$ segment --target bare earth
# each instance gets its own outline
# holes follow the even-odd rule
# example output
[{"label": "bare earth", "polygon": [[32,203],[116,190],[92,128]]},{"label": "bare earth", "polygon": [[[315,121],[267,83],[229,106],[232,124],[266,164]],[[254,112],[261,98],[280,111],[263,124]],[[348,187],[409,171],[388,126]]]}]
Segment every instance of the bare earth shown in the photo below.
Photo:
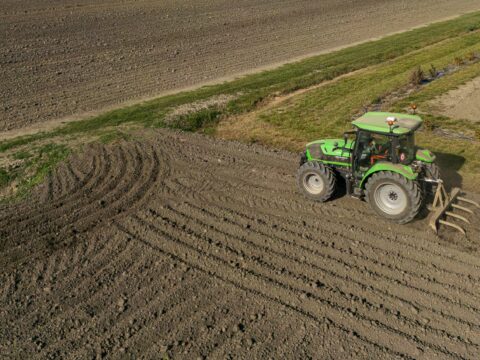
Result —
[{"label": "bare earth", "polygon": [[479,77],[462,86],[457,89],[451,91],[434,100],[431,104],[435,107],[435,111],[454,119],[464,119],[471,120],[475,122],[480,122],[480,77]]},{"label": "bare earth", "polygon": [[0,207],[0,353],[8,358],[37,359],[145,358],[150,359],[242,358],[407,359],[476,359],[480,351],[480,296],[479,223],[469,225],[467,239],[443,230],[440,239],[426,230],[425,219],[402,227],[378,219],[365,203],[344,196],[323,205],[306,200],[296,192],[294,175],[298,158],[293,154],[164,130],[142,134],[142,142],[122,142],[106,146],[92,145],[58,169],[28,202]]},{"label": "bare earth", "polygon": [[75,116],[156,95],[166,91],[199,84],[348,44],[402,30],[461,13],[480,9],[480,1],[464,0],[349,0],[299,1],[213,0],[186,1],[118,0],[3,0],[0,11],[0,131],[24,127],[35,123]]}]

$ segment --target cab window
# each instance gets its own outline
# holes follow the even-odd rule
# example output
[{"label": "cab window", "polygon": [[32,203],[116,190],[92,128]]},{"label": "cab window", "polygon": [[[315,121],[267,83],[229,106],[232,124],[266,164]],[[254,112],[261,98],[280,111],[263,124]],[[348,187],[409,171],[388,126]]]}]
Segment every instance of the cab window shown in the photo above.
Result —
[{"label": "cab window", "polygon": [[391,138],[385,135],[365,132],[360,132],[358,139],[359,142],[358,147],[358,163],[360,167],[364,168],[368,168],[375,164],[376,162],[381,161],[391,161]]}]

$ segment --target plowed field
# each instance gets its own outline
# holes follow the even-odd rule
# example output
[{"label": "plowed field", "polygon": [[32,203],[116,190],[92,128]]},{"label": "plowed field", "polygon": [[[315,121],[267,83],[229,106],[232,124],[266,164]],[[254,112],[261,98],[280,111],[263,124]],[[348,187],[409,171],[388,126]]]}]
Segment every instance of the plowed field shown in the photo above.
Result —
[{"label": "plowed field", "polygon": [[149,97],[156,96],[163,92],[212,81],[326,50],[421,25],[465,12],[480,9],[479,0],[403,0],[334,0],[312,1],[271,0],[267,1],[245,0],[233,2],[229,0],[163,1],[141,0],[2,0],[0,11],[0,131],[21,128],[40,123],[79,116]]},{"label": "plowed field", "polygon": [[167,355],[171,358],[388,358],[476,358],[480,350],[480,272],[478,224],[469,226],[467,239],[444,230],[439,238],[427,231],[424,219],[402,227],[378,219],[365,203],[344,196],[322,205],[305,200],[295,191],[296,156],[290,153],[178,133],[162,131],[142,135],[142,142],[129,141],[108,145],[91,145],[64,164],[37,189],[29,201],[0,207],[0,318],[0,353],[6,357],[31,358],[79,358],[133,356],[152,359]]}]

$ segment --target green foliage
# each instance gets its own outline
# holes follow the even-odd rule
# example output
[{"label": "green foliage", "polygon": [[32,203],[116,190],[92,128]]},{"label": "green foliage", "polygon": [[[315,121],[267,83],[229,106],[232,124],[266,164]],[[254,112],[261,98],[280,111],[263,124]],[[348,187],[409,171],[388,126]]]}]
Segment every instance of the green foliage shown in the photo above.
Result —
[{"label": "green foliage", "polygon": [[413,85],[420,85],[424,82],[425,78],[425,74],[421,66],[419,66],[411,73],[410,78],[410,83]]},{"label": "green foliage", "polygon": [[11,175],[6,169],[2,168],[0,168],[0,188],[1,188],[9,184],[11,180]]},{"label": "green foliage", "polygon": [[171,123],[167,126],[171,128],[180,129],[186,131],[196,131],[206,127],[211,126],[217,122],[221,113],[219,109],[213,107],[211,108],[203,109],[199,111],[176,117]]},{"label": "green foliage", "polygon": [[[436,67],[441,68],[445,67],[450,63],[452,54],[463,53],[469,49],[480,48],[480,33],[473,33],[448,40],[425,50],[406,55],[364,71],[345,77],[334,82],[294,97],[287,102],[279,105],[260,115],[258,120],[266,122],[276,127],[280,131],[307,142],[315,139],[336,136],[343,131],[349,128],[351,120],[363,113],[365,104],[377,103],[379,98],[406,87],[410,82],[409,76],[412,68],[432,64]],[[423,86],[416,92],[395,104],[389,109],[383,109],[398,112],[405,112],[411,103],[419,104],[423,103],[422,94],[438,84],[447,84],[437,91],[440,95],[453,85],[449,79],[457,73],[441,78]],[[470,71],[464,79],[475,77],[478,71]]]},{"label": "green foliage", "polygon": [[429,70],[429,74],[431,79],[435,79],[438,75],[438,71],[436,67],[434,66],[436,65],[431,64]]},{"label": "green foliage", "polygon": [[464,64],[464,62],[463,58],[462,58],[458,56],[457,55],[454,59],[453,63],[457,66],[460,66]]},{"label": "green foliage", "polygon": [[32,188],[42,182],[47,175],[56,167],[58,163],[65,159],[69,155],[70,151],[65,145],[51,143],[31,149],[31,152],[16,153],[14,156],[24,157],[24,162],[13,170],[8,172],[4,169],[0,169],[0,187],[4,187],[14,180],[18,181],[18,189],[15,195],[17,197],[22,197],[28,194]]},{"label": "green foliage", "polygon": [[127,140],[131,138],[130,134],[114,129],[115,130],[111,130],[103,132],[99,137],[99,141],[104,144],[112,143],[113,142],[123,140]]}]

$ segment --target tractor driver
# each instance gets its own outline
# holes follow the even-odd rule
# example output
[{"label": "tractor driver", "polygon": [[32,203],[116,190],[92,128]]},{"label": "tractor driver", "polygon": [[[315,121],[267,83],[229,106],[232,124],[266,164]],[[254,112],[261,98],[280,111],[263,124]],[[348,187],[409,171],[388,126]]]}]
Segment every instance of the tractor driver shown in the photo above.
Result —
[{"label": "tractor driver", "polygon": [[368,140],[366,139],[364,148],[361,152],[360,162],[362,166],[370,166],[379,160],[384,160],[389,158],[390,148],[390,140],[386,136],[378,135],[377,136],[369,134]]}]

